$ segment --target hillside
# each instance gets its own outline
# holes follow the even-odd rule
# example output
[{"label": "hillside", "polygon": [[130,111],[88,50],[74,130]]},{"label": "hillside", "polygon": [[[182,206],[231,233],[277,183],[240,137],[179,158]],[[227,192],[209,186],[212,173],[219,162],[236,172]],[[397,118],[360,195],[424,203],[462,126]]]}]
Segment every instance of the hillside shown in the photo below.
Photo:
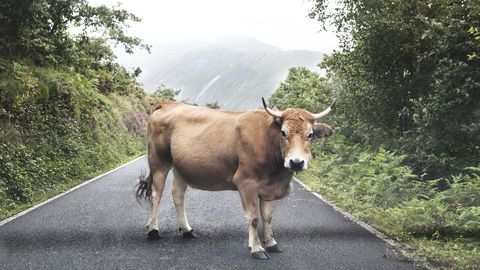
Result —
[{"label": "hillside", "polygon": [[140,79],[147,90],[151,91],[162,84],[168,87],[182,90],[180,98],[203,105],[209,102],[217,101],[222,108],[233,110],[243,110],[258,107],[261,96],[269,97],[279,85],[287,76],[290,67],[303,66],[314,69],[321,60],[322,56],[321,52],[305,51],[285,51],[252,38],[238,38],[236,39],[225,39],[214,42],[199,41],[180,43],[169,45],[153,46],[152,54],[149,58],[149,63],[145,63],[144,74]]},{"label": "hillside", "polygon": [[[139,39],[125,34],[122,27],[128,22],[138,20],[135,16],[124,10],[102,6],[93,8],[85,1],[64,1],[61,6],[57,1],[38,0],[34,1],[5,1],[0,4],[0,81],[0,220],[63,191],[145,152],[145,121],[154,97],[145,94],[136,79],[138,71],[131,72],[117,63],[108,42],[116,42],[126,49],[150,47]],[[67,29],[73,23],[84,30],[74,36]],[[107,33],[101,38],[89,34],[97,32]],[[89,27],[94,19],[96,27]]]}]

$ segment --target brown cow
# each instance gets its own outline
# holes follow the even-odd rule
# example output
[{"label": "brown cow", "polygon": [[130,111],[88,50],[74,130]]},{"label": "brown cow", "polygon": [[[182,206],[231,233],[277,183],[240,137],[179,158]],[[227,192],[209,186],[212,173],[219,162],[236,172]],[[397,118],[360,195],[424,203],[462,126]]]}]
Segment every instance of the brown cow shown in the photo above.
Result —
[{"label": "brown cow", "polygon": [[260,216],[262,217],[266,250],[270,252],[281,252],[272,234],[271,224],[273,200],[281,199],[287,195],[294,172],[306,169],[311,158],[311,143],[314,138],[329,137],[332,133],[331,127],[314,121],[329,113],[335,102],[323,112],[314,114],[302,109],[292,108],[281,111],[269,109],[262,97],[264,110],[252,110],[241,113],[226,112],[184,104],[166,100],[158,102],[148,121],[148,161],[150,172],[147,177],[141,177],[137,193],[137,199],[144,197],[151,200],[151,213],[147,226],[149,239],[158,239],[157,208],[161,198],[168,172],[172,167],[174,174],[172,193],[180,229],[185,237],[194,238],[184,210],[184,195],[188,186],[209,191],[232,190],[239,191],[249,228],[249,245],[253,257],[259,259],[269,259],[269,255],[261,245],[257,231]]}]

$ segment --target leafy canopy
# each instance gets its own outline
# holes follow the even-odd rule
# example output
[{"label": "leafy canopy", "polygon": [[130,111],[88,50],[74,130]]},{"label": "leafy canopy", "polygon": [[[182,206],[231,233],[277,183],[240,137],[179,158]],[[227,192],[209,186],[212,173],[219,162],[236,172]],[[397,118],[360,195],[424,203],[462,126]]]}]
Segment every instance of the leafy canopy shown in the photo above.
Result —
[{"label": "leafy canopy", "polygon": [[325,77],[321,77],[318,73],[311,71],[304,67],[294,67],[289,70],[289,73],[286,79],[273,94],[269,100],[271,104],[272,104],[283,110],[289,107],[299,107],[314,112],[323,110],[332,98],[332,85]]},{"label": "leafy canopy", "polygon": [[320,21],[323,26],[329,23],[333,24],[341,41],[341,50],[326,58],[323,64],[338,85],[339,106],[338,113],[344,116],[339,126],[359,142],[366,142],[372,145],[384,144],[390,148],[411,154],[408,159],[415,163],[418,170],[422,170],[432,177],[441,175],[457,167],[478,165],[480,144],[480,62],[477,56],[480,49],[478,30],[480,23],[480,1],[438,0],[417,1],[411,0],[339,0],[335,8],[329,7],[329,1],[317,0],[310,16]]},{"label": "leafy canopy", "polygon": [[135,46],[149,50],[149,46],[144,43],[141,39],[127,35],[125,31],[130,21],[139,22],[139,18],[117,6],[109,8],[103,5],[96,7],[90,6],[87,0],[7,0],[0,2],[0,57],[7,59],[27,59],[38,65],[68,65],[76,67],[80,65],[84,67],[97,65],[102,61],[112,61],[115,57],[108,45],[123,45],[127,53],[132,53]]}]

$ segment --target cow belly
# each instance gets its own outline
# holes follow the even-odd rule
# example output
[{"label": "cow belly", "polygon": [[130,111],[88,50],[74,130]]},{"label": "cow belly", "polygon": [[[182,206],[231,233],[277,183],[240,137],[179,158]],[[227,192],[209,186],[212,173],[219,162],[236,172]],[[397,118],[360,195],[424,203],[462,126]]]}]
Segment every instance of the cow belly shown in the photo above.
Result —
[{"label": "cow belly", "polygon": [[233,185],[231,176],[225,173],[225,171],[218,168],[211,168],[198,170],[198,168],[194,166],[184,166],[184,164],[180,164],[176,163],[174,167],[175,172],[190,186],[194,188],[205,190],[213,191],[228,190],[236,190],[236,187]]},{"label": "cow belly", "polygon": [[201,151],[191,151],[179,153],[180,151],[172,149],[173,167],[176,173],[192,187],[204,190],[216,191],[221,190],[235,190],[236,188],[232,182],[233,175],[235,171],[235,164],[228,158],[222,158],[211,153],[206,152],[196,149]]},{"label": "cow belly", "polygon": [[174,169],[190,186],[205,190],[231,190],[236,188],[232,183],[232,179],[237,167],[236,162],[237,157],[232,147],[232,139],[235,135],[231,133],[233,128],[228,127],[227,123],[213,121],[203,124],[198,124],[193,128],[179,128],[174,131],[171,138],[171,152]]}]

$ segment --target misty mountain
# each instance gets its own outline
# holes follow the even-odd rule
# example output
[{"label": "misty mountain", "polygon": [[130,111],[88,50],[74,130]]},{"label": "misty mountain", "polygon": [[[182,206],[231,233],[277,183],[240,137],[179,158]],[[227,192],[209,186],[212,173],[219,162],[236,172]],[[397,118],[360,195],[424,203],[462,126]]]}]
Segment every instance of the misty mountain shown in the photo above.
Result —
[{"label": "misty mountain", "polygon": [[147,90],[152,91],[162,84],[168,87],[181,90],[180,98],[201,105],[212,102],[218,102],[223,109],[236,110],[242,110],[254,108],[261,106],[261,97],[269,97],[286,77],[290,67],[303,66],[319,70],[316,66],[321,60],[322,56],[320,52],[296,50],[292,51],[285,51],[255,39],[247,38],[238,38],[236,39],[225,39],[212,42],[199,41],[165,45],[154,47],[155,51],[149,57],[148,68],[141,68],[145,71],[140,79]]}]

